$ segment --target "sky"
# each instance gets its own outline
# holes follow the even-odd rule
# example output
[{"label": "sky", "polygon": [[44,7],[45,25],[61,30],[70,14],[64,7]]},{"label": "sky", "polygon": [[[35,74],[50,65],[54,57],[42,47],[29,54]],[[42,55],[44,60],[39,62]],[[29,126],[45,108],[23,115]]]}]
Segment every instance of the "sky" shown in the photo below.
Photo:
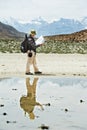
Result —
[{"label": "sky", "polygon": [[12,17],[18,20],[24,21],[28,21],[38,18],[39,16],[43,18],[47,21],[51,21],[57,19],[55,20],[62,18],[76,19],[80,19],[87,16],[87,0],[0,0],[0,17],[6,19],[10,17]]}]

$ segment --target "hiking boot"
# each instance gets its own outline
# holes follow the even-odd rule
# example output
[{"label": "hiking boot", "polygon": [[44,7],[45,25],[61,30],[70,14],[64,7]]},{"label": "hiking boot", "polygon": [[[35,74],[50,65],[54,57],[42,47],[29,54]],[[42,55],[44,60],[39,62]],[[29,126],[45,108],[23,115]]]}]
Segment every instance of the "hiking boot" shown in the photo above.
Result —
[{"label": "hiking boot", "polygon": [[36,72],[34,73],[36,74],[42,74],[42,72],[38,71]]},{"label": "hiking boot", "polygon": [[33,73],[29,72],[24,73],[27,75],[33,75]]}]

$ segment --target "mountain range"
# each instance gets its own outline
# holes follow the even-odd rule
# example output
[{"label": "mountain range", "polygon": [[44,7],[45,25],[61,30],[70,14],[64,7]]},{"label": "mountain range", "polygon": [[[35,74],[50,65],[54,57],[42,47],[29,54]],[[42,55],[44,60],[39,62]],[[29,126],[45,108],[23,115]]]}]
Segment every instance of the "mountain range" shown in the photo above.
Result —
[{"label": "mountain range", "polygon": [[[42,33],[44,34],[45,42],[44,46],[40,46],[42,47],[38,48],[38,52],[45,53],[51,53],[49,52],[56,53],[78,53],[87,54],[87,29],[85,29],[86,27],[86,20],[87,19],[83,20],[83,25],[82,23],[73,21],[71,19],[71,24],[69,19],[69,23],[66,22],[67,20],[62,19],[59,21],[64,21],[65,21],[64,23],[62,23],[64,26],[60,26],[60,29],[61,33],[59,33],[59,27],[57,21],[50,23],[47,23],[43,21],[43,23],[41,27],[43,26],[42,30],[41,30],[39,31],[39,28],[37,28],[39,32],[40,34],[41,32],[40,36]],[[0,51],[3,52],[20,52],[20,44],[24,39],[24,37],[25,33],[19,31],[12,26],[4,23],[0,22]],[[37,27],[41,25],[41,23],[36,23],[36,21],[32,21],[35,22],[30,24],[37,25],[35,24],[39,25],[34,27]],[[68,30],[69,32],[70,27],[73,33],[70,32],[69,34]],[[47,28],[48,31],[49,32],[44,32],[46,31]],[[64,25],[67,23],[67,26]],[[73,25],[74,25],[74,27],[72,26],[69,25]],[[16,24],[14,23],[14,25],[18,25]],[[60,25],[61,25],[61,22],[60,23]],[[77,27],[76,24],[76,23],[77,23]],[[80,31],[75,31],[78,30]],[[64,33],[65,30],[65,35]],[[74,24],[72,24],[73,22]],[[48,24],[48,26],[46,25]],[[46,28],[44,27],[48,27]],[[66,33],[68,32],[68,34]],[[62,28],[63,27],[65,28]]]},{"label": "mountain range", "polygon": [[5,24],[4,25],[1,21],[0,24],[0,39],[20,39],[24,37],[24,33],[20,32],[13,27],[9,25]]},{"label": "mountain range", "polygon": [[18,30],[18,31],[22,32],[29,33],[29,32],[31,29],[35,29],[37,32],[37,36],[43,35],[44,36],[54,35],[63,34],[68,34],[76,32],[83,30],[87,28],[87,17],[84,17],[82,20],[78,21],[80,20],[68,19],[62,18],[58,20],[55,20],[51,22],[47,22],[47,21],[40,17],[29,22],[25,23],[22,22],[24,21],[19,21],[11,17],[11,18],[6,20],[4,19],[0,20],[5,24],[7,24],[12,26]]},{"label": "mountain range", "polygon": [[59,41],[60,42],[64,42],[75,43],[73,42],[78,43],[80,42],[83,43],[87,42],[87,29],[84,30],[81,30],[81,31],[70,34],[65,34],[61,35],[63,34],[57,35],[55,35],[45,36],[45,40],[47,41],[51,41],[58,42]]}]

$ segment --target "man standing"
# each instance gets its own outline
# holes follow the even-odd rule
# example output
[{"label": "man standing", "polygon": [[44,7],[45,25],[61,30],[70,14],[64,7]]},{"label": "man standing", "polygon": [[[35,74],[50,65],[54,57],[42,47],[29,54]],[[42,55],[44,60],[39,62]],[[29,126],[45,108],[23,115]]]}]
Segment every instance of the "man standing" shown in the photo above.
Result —
[{"label": "man standing", "polygon": [[26,70],[25,74],[27,75],[31,75],[34,74],[30,72],[30,65],[33,65],[35,75],[36,74],[40,74],[43,72],[40,72],[37,66],[36,59],[36,48],[40,46],[41,45],[36,45],[34,37],[35,37],[36,33],[36,31],[35,30],[31,30],[29,35],[30,36],[26,38],[28,38],[27,49],[27,59]]}]

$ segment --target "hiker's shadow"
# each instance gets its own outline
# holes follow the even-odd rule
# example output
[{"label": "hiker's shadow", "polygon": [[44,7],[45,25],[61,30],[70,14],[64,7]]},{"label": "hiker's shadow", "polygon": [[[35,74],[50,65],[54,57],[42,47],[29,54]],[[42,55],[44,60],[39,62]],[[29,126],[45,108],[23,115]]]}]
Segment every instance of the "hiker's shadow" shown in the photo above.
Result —
[{"label": "hiker's shadow", "polygon": [[30,118],[31,119],[35,119],[34,109],[36,105],[39,106],[40,106],[40,107],[43,111],[43,106],[38,102],[36,100],[36,90],[38,79],[39,78],[34,78],[32,85],[30,82],[30,78],[26,78],[26,83],[27,95],[26,96],[22,96],[20,99],[20,105],[23,110],[24,110],[25,114],[28,113],[28,114]]}]

